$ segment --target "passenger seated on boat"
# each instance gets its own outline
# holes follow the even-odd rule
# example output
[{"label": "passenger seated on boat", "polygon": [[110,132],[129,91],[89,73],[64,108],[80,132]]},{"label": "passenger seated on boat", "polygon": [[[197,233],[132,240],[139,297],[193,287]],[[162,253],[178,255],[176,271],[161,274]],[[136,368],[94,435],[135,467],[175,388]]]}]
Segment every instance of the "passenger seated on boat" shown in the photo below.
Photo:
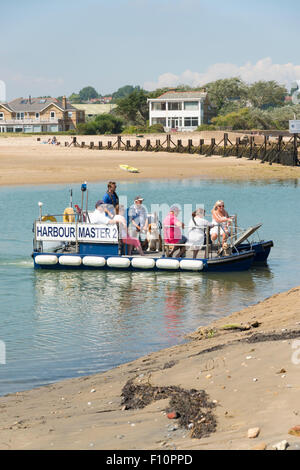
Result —
[{"label": "passenger seated on boat", "polygon": [[188,230],[188,242],[193,252],[193,258],[196,259],[198,252],[204,244],[206,244],[206,226],[212,227],[214,225],[205,219],[205,211],[203,208],[199,208],[192,213],[192,217],[189,223]]},{"label": "passenger seated on boat", "polygon": [[222,200],[218,200],[215,204],[212,210],[212,221],[214,225],[210,231],[211,241],[215,241],[218,237],[219,232],[222,237],[222,247],[230,234],[229,228],[232,223],[232,219],[227,212],[224,207],[224,203]]},{"label": "passenger seated on boat", "polygon": [[116,222],[111,217],[109,212],[102,200],[100,200],[96,202],[95,206],[95,210],[89,215],[90,221],[90,223],[99,224],[106,224],[104,225],[111,224],[115,224]]},{"label": "passenger seated on boat", "polygon": [[141,256],[145,256],[141,246],[139,239],[132,237],[128,234],[128,230],[127,223],[125,216],[125,209],[123,205],[119,206],[119,214],[114,216],[113,220],[119,224],[119,232],[122,243],[126,246],[126,254],[131,255],[132,253],[132,248],[134,247],[138,252]]},{"label": "passenger seated on boat", "polygon": [[181,246],[187,242],[187,238],[183,235],[181,229],[185,228],[184,227],[184,222],[179,221],[177,217],[180,211],[180,210],[176,205],[171,206],[169,214],[165,218],[163,222],[164,234],[164,239],[165,243],[173,246],[173,247],[169,255],[171,258],[175,252],[179,249],[179,257],[184,257],[186,250],[186,246]]}]

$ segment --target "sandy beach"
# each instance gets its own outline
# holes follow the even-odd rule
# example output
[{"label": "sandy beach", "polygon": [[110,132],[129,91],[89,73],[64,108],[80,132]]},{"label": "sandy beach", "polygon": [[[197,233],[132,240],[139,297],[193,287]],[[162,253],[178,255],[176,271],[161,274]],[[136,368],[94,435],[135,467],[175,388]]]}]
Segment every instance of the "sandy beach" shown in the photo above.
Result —
[{"label": "sandy beach", "polygon": [[[112,180],[123,181],[132,181],[157,178],[166,179],[198,178],[215,179],[247,180],[268,179],[294,179],[300,177],[300,167],[289,167],[276,164],[262,164],[258,161],[251,161],[244,158],[212,156],[208,157],[192,154],[167,153],[161,152],[102,150],[74,147],[65,147],[65,142],[71,143],[72,137],[66,136],[58,136],[59,146],[44,144],[48,140],[48,136],[41,136],[39,142],[35,136],[6,137],[0,136],[0,185],[33,185],[59,183],[73,183],[85,181],[92,182]],[[78,143],[84,142],[88,144],[93,141],[96,146],[100,139],[104,146],[108,140],[115,142],[117,136],[77,136]],[[193,136],[176,134],[176,140],[181,138],[184,145],[189,138],[193,138],[195,142],[202,138],[208,143],[212,135],[221,140],[223,133],[219,135],[204,133],[197,135],[193,132]],[[119,164],[125,164],[138,168],[139,173],[130,173],[120,169]],[[154,135],[149,137],[153,143],[159,137],[163,143],[164,135]],[[136,136],[121,136],[124,142],[129,139],[134,143]],[[230,139],[234,141],[235,136],[240,134],[229,134]],[[147,137],[140,141],[143,146]]]},{"label": "sandy beach", "polygon": [[[0,434],[0,449],[51,449],[162,450],[243,449],[274,450],[274,445],[287,440],[288,449],[299,448],[299,433],[300,417],[299,400],[300,338],[299,310],[300,306],[300,286],[287,292],[279,294],[199,329],[183,344],[151,354],[101,374],[68,380],[29,391],[8,395],[0,398],[1,421]],[[167,417],[171,410],[179,416],[174,420]],[[256,437],[248,437],[248,429],[255,429]],[[197,415],[191,414],[196,406]]]},{"label": "sandy beach", "polygon": [[[273,450],[277,442],[288,441],[289,449],[300,448],[299,376],[300,372],[300,287],[296,287],[228,316],[225,305],[223,318],[194,332],[183,344],[151,354],[103,373],[64,381],[31,390],[0,397],[0,449],[70,449],[143,450],[262,449]],[[300,177],[300,168],[263,164],[233,157],[204,157],[196,155],[115,151],[99,151],[64,146],[64,140],[71,142],[71,137],[60,138],[61,146],[43,144],[34,137],[0,137],[0,185],[45,184],[89,181],[93,182],[113,179],[117,181],[156,178],[209,178],[245,180],[258,179],[295,179]],[[126,173],[119,169],[120,162],[140,168],[137,174]],[[248,429],[255,429],[255,437],[248,437]],[[97,139],[84,136],[86,143]]]}]

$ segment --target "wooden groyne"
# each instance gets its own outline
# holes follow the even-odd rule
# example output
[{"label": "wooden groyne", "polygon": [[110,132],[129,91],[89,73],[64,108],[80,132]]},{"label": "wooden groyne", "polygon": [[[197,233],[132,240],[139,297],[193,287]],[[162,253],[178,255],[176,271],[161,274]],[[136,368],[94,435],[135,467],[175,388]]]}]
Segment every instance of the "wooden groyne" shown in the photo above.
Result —
[{"label": "wooden groyne", "polygon": [[[251,160],[259,160],[263,163],[278,163],[283,165],[294,166],[299,165],[298,148],[300,145],[300,137],[296,134],[284,139],[282,135],[272,139],[272,142],[267,135],[261,136],[261,142],[257,143],[254,135],[246,135],[242,138],[238,137],[232,142],[229,138],[227,133],[224,133],[223,137],[218,143],[215,138],[211,138],[209,143],[203,139],[188,139],[184,145],[182,140],[176,139],[170,134],[166,134],[165,139],[156,139],[155,141],[148,139],[143,139],[143,146],[140,139],[130,140],[124,140],[120,134],[113,140],[93,142],[87,143],[83,141],[79,144],[77,137],[73,137],[72,145],[83,148],[88,148],[92,150],[115,150],[161,152],[166,152],[196,154],[202,155],[208,157],[215,155],[226,157],[247,158]],[[71,144],[64,143],[66,146]]]}]

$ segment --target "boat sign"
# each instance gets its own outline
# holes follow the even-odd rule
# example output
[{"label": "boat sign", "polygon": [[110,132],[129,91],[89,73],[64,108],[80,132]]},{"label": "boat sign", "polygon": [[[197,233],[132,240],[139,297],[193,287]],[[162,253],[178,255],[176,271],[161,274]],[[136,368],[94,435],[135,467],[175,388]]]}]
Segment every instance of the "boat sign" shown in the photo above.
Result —
[{"label": "boat sign", "polygon": [[117,225],[93,224],[86,224],[77,223],[79,224],[61,223],[36,223],[35,233],[37,241],[50,241],[73,242],[113,243],[118,243],[118,230]]}]

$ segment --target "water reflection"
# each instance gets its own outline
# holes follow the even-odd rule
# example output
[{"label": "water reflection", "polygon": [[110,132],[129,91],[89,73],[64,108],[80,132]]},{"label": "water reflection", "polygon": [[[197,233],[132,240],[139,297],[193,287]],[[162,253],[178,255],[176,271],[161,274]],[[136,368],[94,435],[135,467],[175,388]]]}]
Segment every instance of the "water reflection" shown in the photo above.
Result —
[{"label": "water reflection", "polygon": [[101,338],[108,342],[117,339],[121,343],[126,336],[139,343],[139,348],[143,351],[143,342],[145,338],[158,338],[168,344],[179,338],[195,327],[195,321],[204,324],[219,316],[230,313],[224,310],[230,306],[231,311],[249,303],[249,299],[256,297],[258,275],[260,280],[260,289],[263,282],[267,283],[273,276],[272,271],[266,267],[258,270],[240,273],[212,274],[144,272],[120,272],[116,271],[82,272],[70,271],[64,272],[36,271],[34,276],[35,312],[37,320],[48,328],[51,323],[57,328],[57,322],[61,323],[58,334],[66,346],[70,340],[68,336],[72,332],[72,342],[76,336],[88,344]]}]

